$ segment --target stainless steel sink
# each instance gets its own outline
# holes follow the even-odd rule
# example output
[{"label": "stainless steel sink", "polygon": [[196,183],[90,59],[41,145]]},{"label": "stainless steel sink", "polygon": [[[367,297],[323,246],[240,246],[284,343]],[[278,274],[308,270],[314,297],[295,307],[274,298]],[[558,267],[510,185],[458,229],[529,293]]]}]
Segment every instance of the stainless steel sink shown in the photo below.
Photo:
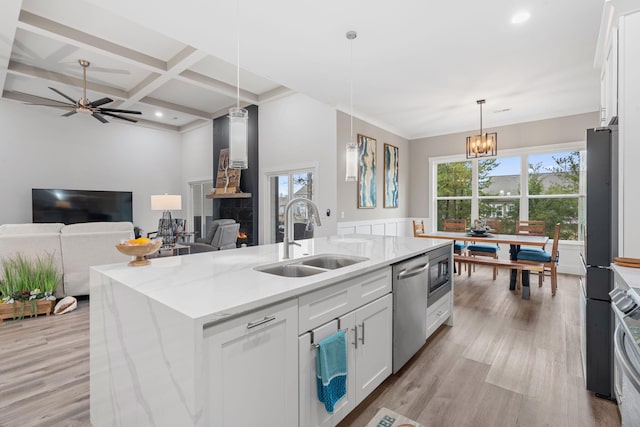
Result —
[{"label": "stainless steel sink", "polygon": [[289,260],[281,263],[264,266],[260,266],[253,268],[257,271],[284,277],[305,277],[344,267],[368,260],[368,258],[348,255],[334,254],[322,254],[296,260]]},{"label": "stainless steel sink", "polygon": [[301,264],[325,269],[332,270],[344,267],[368,260],[368,258],[347,255],[331,254],[319,255],[301,260]]},{"label": "stainless steel sink", "polygon": [[285,277],[305,277],[321,273],[325,271],[325,270],[299,264],[282,264],[261,268],[256,268],[256,270],[262,272]]}]

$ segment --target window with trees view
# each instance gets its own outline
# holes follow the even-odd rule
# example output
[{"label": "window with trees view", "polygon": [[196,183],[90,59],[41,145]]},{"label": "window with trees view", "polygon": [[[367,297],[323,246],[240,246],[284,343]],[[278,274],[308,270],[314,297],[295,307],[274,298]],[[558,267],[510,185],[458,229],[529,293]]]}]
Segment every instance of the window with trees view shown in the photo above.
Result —
[{"label": "window with trees view", "polygon": [[494,218],[500,221],[500,233],[514,234],[517,219],[544,220],[546,233],[552,238],[555,224],[561,223],[560,236],[561,240],[576,240],[580,238],[579,231],[581,196],[581,165],[585,164],[581,159],[580,149],[555,152],[464,161],[435,162],[436,214],[438,231],[443,229],[443,220],[448,218],[465,219],[469,228],[474,218]]}]

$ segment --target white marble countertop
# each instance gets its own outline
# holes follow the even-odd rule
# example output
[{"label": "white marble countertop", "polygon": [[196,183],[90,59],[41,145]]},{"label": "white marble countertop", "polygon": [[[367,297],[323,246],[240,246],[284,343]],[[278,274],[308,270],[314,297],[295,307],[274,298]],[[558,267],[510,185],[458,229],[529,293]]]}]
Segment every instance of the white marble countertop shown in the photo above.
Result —
[{"label": "white marble countertop", "polygon": [[93,269],[130,288],[199,322],[208,323],[301,295],[328,285],[375,270],[425,252],[433,248],[452,244],[441,240],[407,237],[362,235],[324,237],[299,241],[301,247],[291,246],[290,255],[292,259],[321,254],[344,254],[365,257],[369,260],[352,265],[310,276],[294,278],[282,277],[254,270],[254,267],[282,261],[282,244],[273,244],[183,256],[168,257],[152,259],[151,265],[143,267],[130,267],[125,264],[115,264],[93,267]]}]

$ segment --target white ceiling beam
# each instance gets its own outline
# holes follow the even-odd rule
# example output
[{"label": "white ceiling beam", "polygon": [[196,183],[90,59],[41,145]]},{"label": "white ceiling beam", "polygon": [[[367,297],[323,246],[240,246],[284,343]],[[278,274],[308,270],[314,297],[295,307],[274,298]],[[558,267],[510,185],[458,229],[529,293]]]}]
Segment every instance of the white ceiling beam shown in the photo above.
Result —
[{"label": "white ceiling beam", "polygon": [[279,86],[258,96],[258,101],[261,103],[278,99],[290,95],[296,92],[284,86]]},{"label": "white ceiling beam", "polygon": [[17,24],[17,19],[19,15],[22,2],[22,0],[2,0],[0,3],[0,39],[3,43],[0,43],[0,88],[4,88],[6,79],[7,71],[15,36]]},{"label": "white ceiling beam", "polygon": [[123,104],[123,108],[127,108],[149,95],[162,86],[196,63],[208,56],[205,52],[200,51],[188,45],[167,62],[167,71],[160,74],[152,73],[129,92],[128,98]]},{"label": "white ceiling beam", "polygon": [[167,109],[198,117],[207,119],[211,119],[211,114],[207,112],[196,109],[173,103],[149,97],[144,97],[139,102],[153,106]]},{"label": "white ceiling beam", "polygon": [[[237,95],[237,90],[236,86],[228,84],[205,75],[189,70],[185,70],[175,78],[184,82],[224,95],[228,96],[235,99]],[[258,95],[240,88],[240,100],[254,104],[258,103]]]},{"label": "white ceiling beam", "polygon": [[[61,74],[56,72],[44,70],[40,68],[27,65],[14,61],[10,61],[8,67],[8,72],[18,75],[34,78],[38,78],[57,82],[68,85],[77,87],[82,89],[84,85],[84,81],[83,79]],[[105,85],[87,81],[87,90],[98,92],[110,96],[121,98],[126,98],[129,94],[125,91]]]},{"label": "white ceiling beam", "polygon": [[196,129],[203,126],[207,125],[210,121],[210,120],[197,119],[193,121],[183,125],[179,127],[179,132],[184,132]]},{"label": "white ceiling beam", "polygon": [[108,57],[153,71],[166,71],[167,67],[167,63],[157,58],[102,39],[92,35],[61,24],[26,11],[22,10],[19,15],[17,26],[27,31],[95,52]]}]

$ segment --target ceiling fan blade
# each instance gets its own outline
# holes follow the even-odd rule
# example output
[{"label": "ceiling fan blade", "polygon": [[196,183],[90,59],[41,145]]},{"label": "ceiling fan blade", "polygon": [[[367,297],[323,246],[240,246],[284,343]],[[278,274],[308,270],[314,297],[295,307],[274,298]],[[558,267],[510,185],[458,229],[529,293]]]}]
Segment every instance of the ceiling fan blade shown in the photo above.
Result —
[{"label": "ceiling fan blade", "polygon": [[[73,105],[61,102],[57,104],[52,104],[32,103],[26,103],[26,105],[44,106],[60,108],[76,108],[75,104]],[[57,102],[59,101],[55,101],[53,102]]]},{"label": "ceiling fan blade", "polygon": [[127,121],[135,123],[137,122],[137,120],[123,116],[118,115],[110,113],[111,112],[103,112],[101,113],[105,115]]},{"label": "ceiling fan blade", "polygon": [[108,121],[103,117],[99,114],[94,112],[93,114],[92,112],[92,116],[103,123],[108,123]]},{"label": "ceiling fan blade", "polygon": [[62,115],[63,117],[67,117],[77,113],[77,111],[76,110],[72,110]]},{"label": "ceiling fan blade", "polygon": [[98,107],[101,105],[103,105],[114,101],[110,98],[106,97],[101,99],[92,102],[91,101],[90,106],[94,107]]},{"label": "ceiling fan blade", "polygon": [[121,113],[132,114],[136,114],[141,115],[142,113],[138,111],[128,110],[119,109],[105,108],[100,108],[101,112]]},{"label": "ceiling fan blade", "polygon": [[52,87],[50,87],[48,88],[62,96],[71,102],[75,105],[76,104],[76,100],[73,99],[66,95],[60,91]]}]

